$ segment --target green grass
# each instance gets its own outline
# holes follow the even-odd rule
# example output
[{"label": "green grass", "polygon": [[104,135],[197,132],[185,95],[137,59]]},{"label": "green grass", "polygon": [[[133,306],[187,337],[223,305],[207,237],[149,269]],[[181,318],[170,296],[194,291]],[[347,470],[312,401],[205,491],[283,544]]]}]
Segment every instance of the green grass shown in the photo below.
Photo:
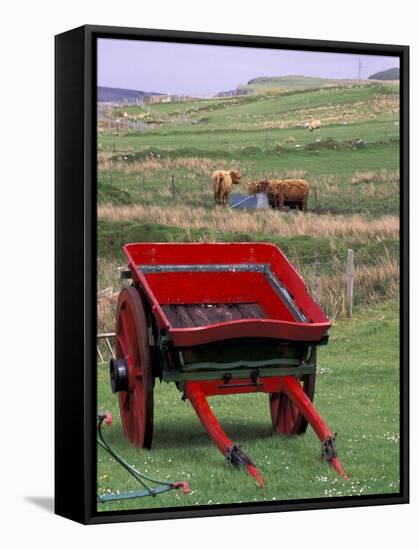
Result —
[{"label": "green grass", "polygon": [[110,183],[104,182],[99,180],[97,190],[97,203],[108,203],[110,202],[116,205],[131,204],[134,202],[131,196],[128,191],[120,189],[119,187],[114,185]]},{"label": "green grass", "polygon": [[[348,141],[361,139],[375,143],[380,142],[388,143],[390,139],[398,139],[399,131],[393,120],[375,120],[371,121],[359,121],[344,125],[335,123],[324,127],[314,134],[303,128],[260,128],[240,129],[235,127],[231,128],[208,128],[204,126],[192,128],[189,126],[182,128],[159,130],[152,130],[145,132],[134,132],[117,135],[104,135],[100,137],[100,150],[105,151],[128,152],[139,151],[143,149],[158,148],[175,151],[180,148],[195,150],[196,154],[208,154],[223,151],[228,154],[238,154],[242,148],[251,146],[260,148],[262,152],[270,149],[279,144],[287,149],[283,152],[291,151],[319,139],[331,138],[340,141]],[[292,139],[292,145],[286,144]]]},{"label": "green grass", "polygon": [[248,82],[246,88],[254,89],[256,91],[266,89],[264,88],[273,89],[304,90],[311,88],[319,88],[323,86],[331,85],[334,81],[330,79],[315,77],[308,77],[300,75],[289,75],[291,76],[273,77],[259,77]]},{"label": "green grass", "polygon": [[[303,91],[320,88],[349,89],[354,88],[364,88],[368,86],[374,86],[374,90],[378,88],[377,84],[367,80],[333,79],[314,77],[310,77],[299,75],[288,75],[290,76],[272,77],[263,77],[254,79],[248,82],[248,84],[239,88],[251,92],[262,93],[266,90],[276,90]],[[399,82],[389,81],[390,82],[383,81],[384,87],[396,92],[399,86]]]},{"label": "green grass", "polygon": [[[273,95],[268,93],[252,96],[240,96],[225,98],[215,98],[207,100],[193,100],[185,102],[159,103],[143,106],[128,106],[122,109],[112,110],[109,115],[119,119],[125,111],[130,116],[146,123],[173,124],[180,128],[186,129],[192,125],[199,129],[233,128],[242,130],[251,127],[259,126],[265,122],[273,124],[280,122],[300,122],[315,117],[331,117],[342,116],[342,121],[353,122],[367,116],[374,110],[374,115],[387,119],[398,119],[392,111],[384,108],[383,99],[397,99],[397,89],[379,84],[369,84],[364,86],[327,88],[310,90],[295,90]],[[258,90],[263,92],[266,86],[261,86]],[[188,125],[184,121],[184,116],[188,117]]]},{"label": "green grass", "polygon": [[[121,430],[117,400],[110,392],[106,365],[98,365],[98,411],[111,411],[114,420],[111,427],[105,429],[107,439],[129,462],[145,473],[163,480],[188,480],[191,491],[187,496],[175,490],[160,496],[98,505],[100,511],[113,510],[163,508],[182,506],[318,498],[397,493],[399,489],[399,332],[398,305],[396,301],[386,301],[372,309],[365,309],[352,319],[338,322],[332,327],[329,345],[319,349],[317,382],[315,404],[331,428],[338,433],[338,453],[351,481],[337,477],[327,464],[320,462],[320,444],[310,427],[304,436],[289,438],[272,435],[270,424],[267,396],[254,394],[210,398],[210,403],[227,434],[250,455],[265,479],[266,487],[262,490],[242,471],[228,467],[215,446],[210,440],[188,402],[183,402],[174,384],[155,383],[155,426],[152,450],[136,450],[124,440]],[[100,448],[98,454],[98,493],[139,489],[135,481]]]}]

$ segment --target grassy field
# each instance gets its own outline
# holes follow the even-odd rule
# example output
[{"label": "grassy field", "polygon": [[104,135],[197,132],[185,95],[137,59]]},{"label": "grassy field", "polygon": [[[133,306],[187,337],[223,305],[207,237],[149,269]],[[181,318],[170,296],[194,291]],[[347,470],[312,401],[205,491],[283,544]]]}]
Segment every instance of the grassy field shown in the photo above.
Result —
[{"label": "grassy field", "polygon": [[[120,248],[128,241],[192,242],[197,241],[263,241],[275,243],[301,268],[309,283],[322,290],[318,298],[330,316],[339,316],[343,310],[344,280],[342,276],[347,248],[355,251],[355,265],[363,284],[356,296],[355,307],[397,295],[399,242],[399,129],[398,88],[393,84],[371,83],[302,90],[300,79],[292,80],[296,89],[279,93],[263,93],[264,86],[254,95],[136,106],[110,110],[108,116],[118,121],[125,111],[129,120],[144,120],[146,127],[142,132],[110,126],[101,128],[98,141],[98,247],[100,266],[124,262]],[[260,178],[303,177],[310,183],[309,214],[302,216],[292,212],[227,210],[214,207],[209,175],[216,169],[234,167],[241,171],[244,182],[237,191],[247,194],[246,182]],[[312,134],[302,124],[318,116],[323,122],[322,129]],[[100,288],[111,283],[99,272]],[[321,274],[322,280],[312,278],[314,272]],[[326,283],[333,280],[335,285],[328,289]]]},{"label": "grassy field", "polygon": [[229,126],[233,129],[242,131],[247,129],[264,130],[271,128],[288,128],[302,123],[310,116],[322,119],[323,124],[351,125],[364,119],[373,120],[395,120],[398,112],[398,90],[385,87],[381,84],[370,85],[350,87],[338,87],[330,89],[318,89],[271,94],[263,93],[251,96],[239,96],[198,101],[161,103],[145,106],[133,106],[112,111],[113,117],[120,117],[125,112],[132,118],[162,127],[163,134],[167,133],[166,125],[176,126],[179,132],[195,133],[199,130],[204,133],[208,130],[224,129]]},{"label": "grassy field", "polygon": [[[98,288],[119,291],[118,266],[125,264],[121,246],[128,242],[233,242],[262,241],[277,244],[301,272],[314,298],[335,322],[328,347],[320,349],[316,404],[338,436],[338,448],[352,481],[339,480],[319,458],[319,444],[311,430],[303,437],[288,439],[272,436],[266,395],[246,395],[212,399],[211,403],[224,428],[253,458],[267,481],[263,492],[244,474],[228,468],[200,425],[189,404],[182,402],[174,385],[155,385],[156,423],[153,451],[134,451],[122,438],[116,400],[108,388],[107,369],[99,365],[98,408],[112,411],[116,422],[108,431],[110,442],[141,470],[166,480],[188,479],[192,490],[188,497],[174,492],[153,499],[99,506],[112,509],[273,500],[397,492],[399,480],[398,459],[398,382],[399,208],[400,185],[399,162],[399,100],[397,84],[372,82],[333,83],[305,82],[295,78],[288,81],[251,83],[253,95],[113,108],[106,113],[107,119],[98,125]],[[311,187],[307,214],[214,207],[210,178],[213,170],[239,168],[244,180],[237,192],[247,195],[247,182],[253,179],[294,177],[307,179]],[[136,487],[134,482],[99,450],[99,492]],[[348,247],[355,251],[354,320],[345,320],[346,257]],[[98,331],[114,331],[115,302],[99,310]],[[321,119],[323,128],[311,134],[303,125],[311,120]]]},{"label": "grassy field", "polygon": [[[310,427],[304,436],[286,438],[272,434],[267,395],[259,394],[210,398],[210,403],[228,435],[251,456],[265,480],[266,486],[262,491],[248,475],[227,465],[213,443],[209,439],[189,403],[181,400],[175,385],[155,382],[155,430],[152,450],[136,450],[122,438],[117,401],[110,391],[107,365],[99,365],[98,411],[108,410],[112,413],[114,421],[111,427],[105,429],[106,438],[130,463],[149,475],[165,480],[188,480],[191,492],[187,495],[174,491],[160,496],[99,505],[98,510],[134,509],[247,502],[397,493],[399,489],[399,408],[398,303],[394,300],[364,310],[351,320],[337,322],[332,329],[329,346],[319,349],[317,382],[315,403],[332,429],[336,431],[339,456],[350,478],[346,482],[320,460],[320,444]],[[98,477],[99,494],[121,490],[138,490],[137,482],[99,448]]]}]

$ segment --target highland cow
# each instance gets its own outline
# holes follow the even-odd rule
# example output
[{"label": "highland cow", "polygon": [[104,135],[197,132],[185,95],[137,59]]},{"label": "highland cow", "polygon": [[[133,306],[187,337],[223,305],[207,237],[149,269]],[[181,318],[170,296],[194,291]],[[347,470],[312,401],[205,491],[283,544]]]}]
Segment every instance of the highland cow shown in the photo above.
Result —
[{"label": "highland cow", "polygon": [[226,171],[222,170],[217,170],[212,175],[212,185],[214,193],[214,200],[215,204],[223,205],[228,205],[230,201],[230,197],[233,185],[240,184],[241,182],[241,173],[237,170]]},{"label": "highland cow", "polygon": [[249,195],[260,193],[266,193],[268,196],[269,203],[274,207],[282,210],[284,206],[290,206],[298,208],[305,212],[307,208],[309,185],[306,180],[300,179],[286,179],[282,180],[261,180],[257,182],[248,182],[248,189]]}]

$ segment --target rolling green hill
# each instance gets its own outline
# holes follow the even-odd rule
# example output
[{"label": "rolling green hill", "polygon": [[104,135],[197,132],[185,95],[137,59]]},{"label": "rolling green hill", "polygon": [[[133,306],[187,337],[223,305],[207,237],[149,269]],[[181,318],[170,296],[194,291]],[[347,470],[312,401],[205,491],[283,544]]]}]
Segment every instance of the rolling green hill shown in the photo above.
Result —
[{"label": "rolling green hill", "polygon": [[[254,130],[267,131],[274,128],[284,130],[294,127],[298,127],[313,119],[321,119],[323,125],[345,126],[364,121],[374,123],[378,120],[398,121],[398,89],[387,85],[371,82],[357,86],[285,91],[280,94],[260,94],[248,96],[238,96],[181,102],[159,103],[147,106],[129,106],[124,109],[132,121],[149,127],[150,131],[161,130],[161,135],[169,135],[175,132],[194,133],[220,131]],[[121,116],[120,110],[114,110],[107,114],[116,120]]]},{"label": "rolling green hill", "polygon": [[300,75],[286,75],[288,76],[265,77],[256,78],[248,81],[247,86],[241,88],[249,93],[256,92],[262,92],[267,89],[274,90],[304,90],[316,88],[331,87],[347,87],[363,85],[367,84],[368,82],[364,80],[346,79],[332,79],[317,77],[312,77]]},{"label": "rolling green hill", "polygon": [[333,79],[317,77],[313,77],[300,75],[288,75],[286,76],[277,76],[259,77],[251,79],[245,84],[238,85],[236,89],[225,92],[221,92],[214,97],[225,97],[258,93],[277,92],[314,89],[328,87],[356,86],[368,83],[364,80],[340,79]]},{"label": "rolling green hill", "polygon": [[375,73],[369,77],[369,79],[382,80],[399,80],[400,76],[400,70],[398,67],[394,67],[386,70]]}]

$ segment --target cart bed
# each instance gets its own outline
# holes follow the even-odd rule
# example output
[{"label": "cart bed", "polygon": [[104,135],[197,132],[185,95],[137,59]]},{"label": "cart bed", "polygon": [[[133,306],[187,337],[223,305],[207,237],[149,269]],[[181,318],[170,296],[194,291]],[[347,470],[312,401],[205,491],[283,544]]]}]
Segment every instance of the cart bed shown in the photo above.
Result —
[{"label": "cart bed", "polygon": [[273,245],[262,243],[211,243],[195,244],[139,243],[125,245],[124,250],[128,258],[131,276],[135,284],[139,285],[151,307],[151,312],[160,328],[166,331],[175,346],[193,346],[230,339],[245,338],[272,338],[290,341],[319,342],[330,327],[330,322],[308,293],[303,280],[279,249]]},{"label": "cart bed", "polygon": [[179,304],[163,305],[162,309],[173,328],[181,328],[206,326],[221,323],[237,320],[250,319],[266,318],[267,316],[261,306],[256,303],[229,303],[225,304]]}]

